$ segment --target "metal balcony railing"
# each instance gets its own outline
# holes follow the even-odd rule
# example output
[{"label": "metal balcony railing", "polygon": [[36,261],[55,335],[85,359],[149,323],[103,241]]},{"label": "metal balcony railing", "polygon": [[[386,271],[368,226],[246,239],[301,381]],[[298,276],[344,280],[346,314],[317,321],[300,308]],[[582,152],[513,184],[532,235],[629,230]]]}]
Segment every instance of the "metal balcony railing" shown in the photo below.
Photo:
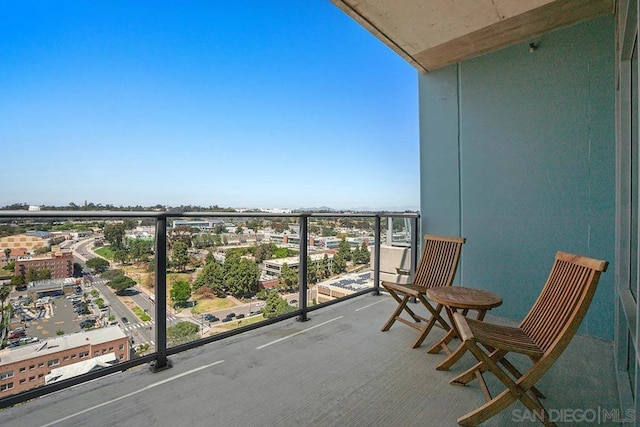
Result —
[{"label": "metal balcony railing", "polygon": [[[96,371],[32,389],[0,399],[0,409],[85,382],[144,364],[149,364],[150,370],[156,372],[170,367],[171,363],[168,356],[294,317],[301,321],[307,321],[309,313],[335,303],[369,293],[379,294],[380,266],[380,248],[383,230],[382,219],[388,219],[387,244],[393,244],[392,219],[398,219],[409,225],[410,230],[404,230],[404,235],[410,236],[411,258],[411,275],[416,269],[419,239],[419,214],[386,212],[364,213],[302,213],[298,214],[284,213],[280,214],[251,212],[194,212],[182,213],[135,211],[0,211],[0,224],[15,221],[68,219],[99,220],[150,219],[155,222],[155,248],[154,252],[155,272],[155,322],[155,351]],[[290,218],[299,224],[299,245],[298,298],[299,304],[296,310],[279,317],[247,325],[172,347],[167,346],[167,305],[159,302],[167,301],[167,242],[168,220],[174,218],[223,218],[231,220],[238,220],[256,218]],[[309,221],[323,218],[366,218],[373,219],[374,251],[373,264],[371,268],[373,275],[373,286],[336,299],[309,306],[308,301],[307,264],[309,229]],[[404,241],[398,244],[405,247],[408,243]]]}]

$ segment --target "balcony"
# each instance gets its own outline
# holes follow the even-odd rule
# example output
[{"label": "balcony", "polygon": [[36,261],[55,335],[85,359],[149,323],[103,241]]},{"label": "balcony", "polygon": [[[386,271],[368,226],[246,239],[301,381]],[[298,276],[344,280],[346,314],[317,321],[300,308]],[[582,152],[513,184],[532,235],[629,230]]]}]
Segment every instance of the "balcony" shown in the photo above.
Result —
[{"label": "balcony", "polygon": [[[426,354],[428,346],[442,336],[443,331],[435,329],[419,349],[409,348],[416,331],[399,324],[384,333],[379,330],[395,307],[394,301],[385,294],[377,295],[381,261],[375,254],[372,264],[373,287],[360,290],[345,297],[310,306],[305,272],[308,248],[305,239],[299,239],[300,284],[298,309],[284,316],[205,337],[196,341],[171,347],[167,346],[167,305],[155,304],[155,350],[122,363],[0,399],[4,423],[16,425],[226,425],[456,425],[456,419],[483,403],[483,394],[475,382],[465,388],[447,384],[454,375],[469,366],[473,359],[467,355],[448,372],[436,371],[435,366],[444,356]],[[576,336],[566,352],[538,385],[547,398],[544,404],[556,421],[578,424],[585,421],[630,421],[629,416],[620,411],[612,343],[584,336]],[[0,218],[151,218],[156,224],[155,271],[167,271],[167,219],[174,217],[235,217],[230,214],[195,213],[185,214],[126,212],[115,213],[95,212],[0,212]],[[376,213],[350,216],[371,218],[376,249],[380,248],[383,232],[383,219],[394,217],[410,221],[411,248],[417,247],[417,215]],[[537,424],[518,402],[489,421],[485,425],[511,425],[517,422]],[[309,220],[338,216],[334,214],[283,215],[299,223],[301,236],[308,235]],[[162,274],[156,277],[154,301],[165,301],[167,296],[167,276]],[[244,213],[236,217],[262,216]]]},{"label": "balcony", "polygon": [[[173,368],[154,374],[142,367],[130,369],[4,410],[2,414],[5,425],[71,426],[76,425],[130,426],[135,425],[185,425],[200,426],[271,425],[338,426],[353,425],[454,426],[457,418],[483,403],[482,393],[476,382],[466,387],[448,385],[449,379],[469,365],[472,360],[466,356],[448,372],[436,371],[435,366],[444,356],[427,354],[425,348],[444,333],[435,329],[422,347],[413,350],[408,346],[415,336],[415,330],[399,324],[386,333],[379,329],[395,306],[389,296],[364,295],[314,312],[307,323],[290,319],[172,356]],[[547,396],[544,403],[552,413],[573,425],[580,424],[581,417],[603,416],[603,411],[623,419],[619,411],[614,377],[612,346],[599,340],[577,335],[564,354],[538,385]],[[523,406],[517,403],[484,424],[493,426],[531,423]]]}]

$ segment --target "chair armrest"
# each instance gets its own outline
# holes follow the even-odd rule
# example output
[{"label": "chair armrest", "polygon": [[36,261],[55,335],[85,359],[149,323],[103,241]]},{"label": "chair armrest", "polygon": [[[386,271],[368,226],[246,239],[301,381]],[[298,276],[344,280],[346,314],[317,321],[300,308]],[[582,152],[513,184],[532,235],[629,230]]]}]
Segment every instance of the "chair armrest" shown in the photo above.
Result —
[{"label": "chair armrest", "polygon": [[456,328],[460,336],[461,341],[473,340],[474,338],[473,334],[470,329],[468,325],[467,320],[462,314],[455,312],[457,313],[453,313],[454,320]]}]

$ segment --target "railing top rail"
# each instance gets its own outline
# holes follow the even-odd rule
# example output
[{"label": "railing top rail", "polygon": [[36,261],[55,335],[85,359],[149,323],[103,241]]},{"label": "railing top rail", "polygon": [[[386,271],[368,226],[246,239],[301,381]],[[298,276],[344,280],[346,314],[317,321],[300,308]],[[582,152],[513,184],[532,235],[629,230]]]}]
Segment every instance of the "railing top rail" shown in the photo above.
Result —
[{"label": "railing top rail", "polygon": [[378,217],[419,218],[420,214],[416,212],[388,212],[390,211],[349,213],[343,212],[307,212],[285,213],[251,212],[177,212],[127,211],[34,211],[11,210],[0,210],[0,218],[72,218],[76,217],[89,218],[138,218],[142,217],[153,218],[186,217],[207,217],[211,218],[220,217],[230,218],[231,217],[243,218],[260,217],[281,217],[286,218],[307,216],[308,217],[358,217],[369,218]]}]

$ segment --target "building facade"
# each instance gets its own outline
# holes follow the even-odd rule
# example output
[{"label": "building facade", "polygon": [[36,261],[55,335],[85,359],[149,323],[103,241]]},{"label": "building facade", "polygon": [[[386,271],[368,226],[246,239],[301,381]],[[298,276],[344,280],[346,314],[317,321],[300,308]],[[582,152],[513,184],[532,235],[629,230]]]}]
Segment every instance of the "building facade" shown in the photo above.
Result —
[{"label": "building facade", "polygon": [[129,361],[130,355],[130,346],[129,339],[118,326],[93,330],[57,337],[49,340],[15,348],[10,348],[0,351],[0,398],[45,385],[46,378],[53,370],[109,354],[113,353],[119,362]]},{"label": "building facade", "polygon": [[39,272],[45,270],[50,270],[52,279],[64,278],[73,276],[73,267],[74,259],[71,251],[65,251],[43,256],[33,256],[27,255],[16,258],[14,273],[25,276],[29,270],[34,270]]},{"label": "building facade", "polygon": [[0,251],[4,256],[4,252],[7,248],[11,250],[18,249],[23,249],[28,253],[32,253],[39,248],[49,246],[48,236],[29,234],[19,234],[17,235],[9,236],[0,238]]}]

